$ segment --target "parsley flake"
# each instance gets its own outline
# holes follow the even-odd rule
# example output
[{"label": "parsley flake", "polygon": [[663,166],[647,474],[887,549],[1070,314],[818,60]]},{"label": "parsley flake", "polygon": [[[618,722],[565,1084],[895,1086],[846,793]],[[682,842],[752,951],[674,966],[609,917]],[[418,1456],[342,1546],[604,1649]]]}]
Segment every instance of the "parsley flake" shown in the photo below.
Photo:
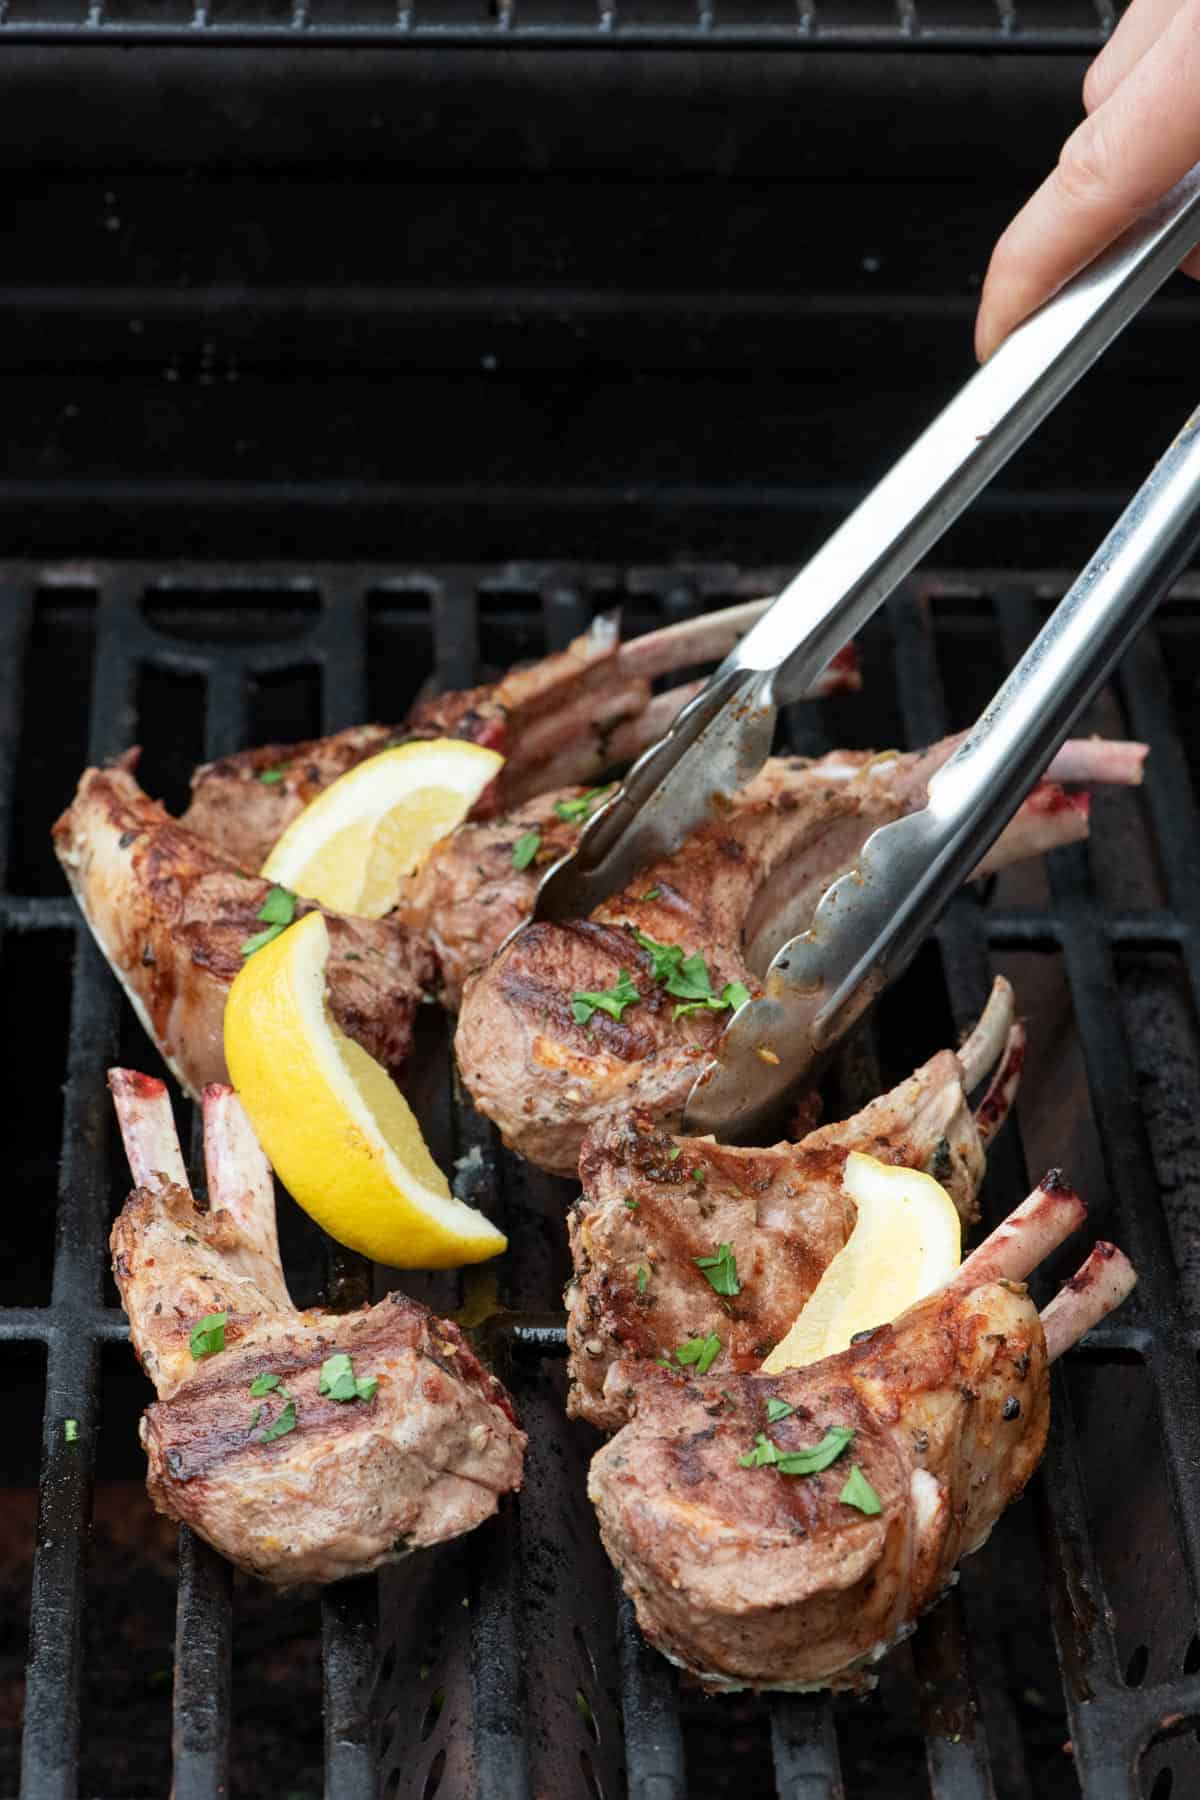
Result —
[{"label": "parsley flake", "polygon": [[692,1167],[691,1175],[692,1180],[698,1183],[703,1183],[705,1179],[705,1172],[702,1166]]},{"label": "parsley flake", "polygon": [[728,1297],[737,1296],[741,1290],[735,1255],[729,1242],[722,1242],[714,1255],[694,1258],[694,1263],[703,1273],[716,1293]]},{"label": "parsley flake", "polygon": [[578,992],[572,995],[572,1017],[577,1024],[587,1024],[596,1011],[603,1011],[619,1022],[625,1009],[641,999],[639,991],[634,987],[627,971],[621,970],[617,984],[609,990],[590,992]]},{"label": "parsley flake", "polygon": [[296,1406],[294,1399],[289,1399],[277,1417],[263,1432],[259,1441],[263,1443],[271,1442],[289,1433],[296,1428],[297,1420]]},{"label": "parsley flake", "polygon": [[648,1286],[649,1278],[649,1268],[644,1264],[638,1266],[636,1280],[638,1295],[644,1295]]},{"label": "parsley flake", "polygon": [[281,783],[284,779],[284,771],[279,768],[264,770],[258,774],[257,780],[264,785],[273,785]]},{"label": "parsley flake", "polygon": [[642,896],[642,900],[646,902],[653,901],[660,897],[661,893],[661,888],[657,885],[647,890]]},{"label": "parsley flake", "polygon": [[830,1426],[819,1444],[797,1451],[782,1451],[765,1434],[757,1433],[754,1448],[738,1458],[741,1467],[773,1466],[783,1475],[813,1475],[826,1469],[843,1454],[856,1433],[852,1428],[841,1426]]},{"label": "parsley flake", "polygon": [[[636,942],[652,956],[652,976],[669,993],[684,1003],[674,1009],[673,1021],[700,1010],[734,1010],[750,998],[749,991],[742,982],[729,982],[718,997],[713,991],[709,969],[704,957],[697,952],[685,957],[681,946],[664,944],[635,929]],[[653,889],[643,898],[649,898],[659,891]]]},{"label": "parsley flake", "polygon": [[839,1495],[839,1502],[851,1506],[868,1515],[877,1515],[883,1510],[877,1493],[858,1465],[854,1464],[849,1476]]},{"label": "parsley flake", "polygon": [[517,840],[512,849],[511,856],[512,867],[516,870],[523,871],[533,862],[541,845],[542,837],[539,831],[534,830],[525,834]]},{"label": "parsley flake", "polygon": [[241,947],[242,957],[248,957],[275,939],[294,920],[297,901],[297,896],[286,888],[276,885],[271,887],[256,915],[258,919],[264,923],[265,929],[246,940]]},{"label": "parsley flake", "polygon": [[255,1377],[250,1386],[250,1395],[255,1398],[260,1398],[271,1392],[280,1386],[281,1377],[275,1374],[265,1373]]},{"label": "parsley flake", "polygon": [[792,1405],[776,1397],[771,1397],[766,1404],[766,1411],[768,1422],[774,1423],[792,1415],[795,1409]]},{"label": "parsley flake", "polygon": [[710,994],[706,998],[677,1006],[674,1010],[673,1021],[701,1010],[719,1011],[728,1009],[734,1011],[749,1000],[751,996],[747,987],[741,982],[727,983],[719,997]]},{"label": "parsley flake", "polygon": [[265,923],[286,926],[294,920],[297,897],[295,893],[279,885],[273,885],[269,891],[256,916]]},{"label": "parsley flake", "polygon": [[192,1327],[189,1340],[192,1359],[200,1360],[225,1349],[225,1329],[228,1319],[228,1311],[221,1311],[203,1317]]},{"label": "parsley flake", "polygon": [[318,1388],[319,1394],[338,1402],[368,1401],[374,1397],[378,1387],[378,1379],[373,1377],[360,1379],[355,1377],[350,1356],[345,1353],[336,1353],[323,1362],[320,1373]]},{"label": "parsley flake", "polygon": [[674,1352],[677,1362],[683,1366],[694,1365],[698,1375],[704,1376],[719,1354],[722,1347],[720,1337],[715,1333],[711,1333],[703,1338],[693,1338],[676,1347]]},{"label": "parsley flake", "polygon": [[591,789],[573,799],[561,800],[555,803],[555,814],[563,821],[569,823],[580,823],[588,818],[597,801],[607,796],[617,784],[610,783],[604,786]]},{"label": "parsley flake", "polygon": [[637,1210],[640,1206],[640,1201],[635,1198],[627,1197],[624,1200],[625,1207],[630,1210]]},{"label": "parsley flake", "polygon": [[66,1443],[71,1444],[77,1442],[79,1434],[78,1421],[74,1418],[65,1418],[64,1423],[64,1438]]},{"label": "parsley flake", "polygon": [[681,1146],[674,1146],[669,1153],[668,1160],[672,1162],[677,1161],[681,1154]]}]

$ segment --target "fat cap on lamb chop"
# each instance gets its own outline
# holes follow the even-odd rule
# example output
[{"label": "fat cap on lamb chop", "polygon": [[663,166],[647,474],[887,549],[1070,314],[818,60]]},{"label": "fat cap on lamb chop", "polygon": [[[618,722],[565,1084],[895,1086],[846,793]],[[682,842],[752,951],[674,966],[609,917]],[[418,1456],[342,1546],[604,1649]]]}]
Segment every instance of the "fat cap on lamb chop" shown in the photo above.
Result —
[{"label": "fat cap on lamb chop", "polygon": [[470,1530],[495,1512],[500,1496],[520,1486],[526,1441],[502,1385],[484,1370],[457,1327],[398,1292],[355,1314],[293,1308],[279,1261],[271,1171],[233,1090],[210,1085],[203,1096],[208,1207],[191,1194],[163,1083],[127,1070],[113,1069],[109,1079],[135,1187],[112,1231],[113,1264],[136,1353],[159,1394],[140,1422],[151,1498],[158,1510],[187,1524],[233,1562],[272,1583],[327,1582],[362,1572]]},{"label": "fat cap on lamb chop", "polygon": [[651,1363],[617,1363],[607,1375],[635,1416],[594,1458],[588,1482],[604,1541],[650,1642],[713,1689],[863,1689],[871,1685],[870,1667],[945,1590],[960,1558],[981,1547],[1004,1508],[1019,1495],[1041,1458],[1049,1420],[1049,1364],[1128,1294],[1137,1277],[1119,1250],[1102,1242],[1040,1318],[1022,1283],[1035,1266],[1083,1220],[1084,1207],[1053,1174],[939,1291],[833,1358],[776,1376],[740,1375],[697,1381]]},{"label": "fat cap on lamb chop", "polygon": [[[567,1410],[604,1430],[615,1430],[628,1417],[623,1388],[605,1382],[613,1362],[670,1355],[681,1345],[695,1346],[714,1378],[755,1369],[786,1334],[855,1226],[855,1207],[843,1187],[844,1162],[852,1150],[931,1174],[950,1192],[964,1221],[974,1219],[987,1146],[1012,1106],[1024,1053],[1024,1029],[1015,1018],[1011,986],[999,977],[980,1021],[957,1052],[943,1049],[899,1085],[846,1120],[810,1132],[799,1141],[756,1150],[722,1145],[709,1138],[675,1138],[635,1110],[593,1126],[583,1141],[579,1170],[583,1193],[567,1217],[574,1273],[566,1294],[570,1387]],[[711,1281],[701,1261],[719,1244],[729,1244],[737,1287]],[[994,1070],[993,1078],[974,1115],[967,1098]]]}]

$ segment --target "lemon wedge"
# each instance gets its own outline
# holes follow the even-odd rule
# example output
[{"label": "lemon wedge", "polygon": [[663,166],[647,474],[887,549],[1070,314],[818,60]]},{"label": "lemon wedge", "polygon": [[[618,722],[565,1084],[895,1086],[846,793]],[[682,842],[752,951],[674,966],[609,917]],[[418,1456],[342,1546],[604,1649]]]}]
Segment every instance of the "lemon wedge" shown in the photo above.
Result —
[{"label": "lemon wedge", "polygon": [[261,875],[335,911],[377,918],[394,906],[402,878],[420,866],[434,843],[459,824],[504,763],[498,752],[463,740],[441,738],[408,742],[381,752],[348,771],[313,800],[282,834],[263,866]]},{"label": "lemon wedge", "polygon": [[849,1239],[826,1269],[803,1312],[763,1364],[763,1373],[776,1374],[788,1368],[805,1366],[845,1349],[856,1334],[890,1321],[951,1277],[961,1260],[961,1224],[951,1196],[929,1175],[909,1168],[886,1165],[863,1153],[851,1152],[846,1161],[842,1185],[857,1207],[857,1221]]},{"label": "lemon wedge", "polygon": [[430,1154],[411,1109],[382,1066],[336,1027],[325,1002],[325,971],[330,945],[324,916],[313,911],[247,959],[230,988],[224,1019],[224,1044],[230,1076],[266,1154],[294,1198],[335,1240],[377,1261],[402,1268],[439,1268],[484,1261],[506,1249],[506,1239],[482,1214],[453,1197],[445,1177]]}]

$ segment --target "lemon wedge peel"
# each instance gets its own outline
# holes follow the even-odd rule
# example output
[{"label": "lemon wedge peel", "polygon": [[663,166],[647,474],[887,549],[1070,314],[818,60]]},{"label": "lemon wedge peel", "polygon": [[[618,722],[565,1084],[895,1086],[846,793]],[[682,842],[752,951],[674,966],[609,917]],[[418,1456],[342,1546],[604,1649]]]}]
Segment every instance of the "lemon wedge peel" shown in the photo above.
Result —
[{"label": "lemon wedge peel", "polygon": [[862,1153],[853,1151],[846,1159],[842,1186],[857,1207],[857,1222],[846,1244],[828,1265],[802,1313],[763,1364],[763,1373],[777,1374],[789,1368],[806,1366],[848,1348],[853,1335],[890,1321],[948,1280],[962,1260],[961,1221],[950,1195],[932,1177],[920,1171],[882,1163]]},{"label": "lemon wedge peel", "polygon": [[507,1240],[481,1213],[455,1198],[428,1150],[411,1109],[381,1065],[336,1027],[325,1002],[325,972],[330,943],[324,916],[313,911],[248,960],[232,984],[225,1012],[225,1052],[230,1075],[268,1158],[295,1199],[336,1241],[381,1263],[404,1268],[444,1268],[487,1260],[506,1249]]},{"label": "lemon wedge peel", "polygon": [[306,806],[281,835],[263,866],[261,876],[317,901],[332,911],[379,918],[395,904],[402,879],[422,864],[433,845],[462,821],[505,762],[498,752],[464,740],[442,738],[410,741],[374,755],[340,777]]}]

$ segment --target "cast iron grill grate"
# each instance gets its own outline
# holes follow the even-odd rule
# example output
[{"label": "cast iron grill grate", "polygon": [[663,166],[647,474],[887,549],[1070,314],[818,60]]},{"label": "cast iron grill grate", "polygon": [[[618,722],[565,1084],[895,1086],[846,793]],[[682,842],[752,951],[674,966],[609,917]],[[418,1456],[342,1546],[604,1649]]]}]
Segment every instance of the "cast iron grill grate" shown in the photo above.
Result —
[{"label": "cast iron grill grate", "polygon": [[[582,1487],[591,1434],[562,1420],[562,1185],[517,1165],[455,1094],[446,1032],[431,1014],[413,1096],[437,1154],[458,1160],[477,1202],[503,1220],[512,1240],[492,1336],[532,1435],[529,1477],[519,1503],[484,1531],[320,1599],[324,1758],[285,1791],[354,1800],[371,1796],[620,1796],[747,1795],[1044,1796],[1164,1800],[1200,1791],[1200,1656],[1195,1588],[1200,1563],[1199,1414],[1200,1151],[1197,1146],[1200,856],[1194,789],[1199,773],[1200,614],[1181,597],[1133,651],[1091,723],[1152,743],[1148,788],[1099,803],[1093,844],[953,906],[928,952],[880,1008],[876,1030],[842,1057],[839,1098],[849,1100],[906,1070],[978,1009],[993,964],[1011,968],[1042,1052],[1020,1119],[1031,1161],[1063,1160],[1093,1203],[1092,1232],[1120,1240],[1142,1276],[1136,1303],[1091,1336],[1056,1375],[1055,1430],[1035,1498],[1011,1511],[957,1590],[885,1664],[871,1702],[697,1700],[640,1642],[598,1547]],[[72,940],[69,1033],[42,1049],[65,1080],[54,1249],[44,1297],[22,1275],[0,1315],[0,1355],[42,1347],[40,1494],[30,1611],[21,1795],[141,1795],[164,1788],[135,1754],[119,1782],[87,1764],[85,1643],[98,1566],[87,1550],[96,1457],[104,1420],[101,1354],[126,1334],[106,1280],[108,1222],[124,1196],[102,1076],[129,1027],[122,999],[58,881],[44,835],[81,765],[145,740],[148,784],[177,804],[189,762],[270,736],[294,737],[404,710],[424,679],[457,687],[567,641],[599,606],[621,600],[631,630],[773,588],[777,574],[720,567],[626,570],[582,567],[279,570],[91,565],[51,570],[1,567],[0,800],[6,983],[19,967],[26,993],[53,940]],[[786,725],[791,744],[922,742],[968,719],[1033,629],[1055,581],[974,578],[909,586],[864,634],[865,694],[796,711]],[[237,1753],[233,1582],[224,1562],[184,1532],[179,1554],[171,1729],[176,1800],[284,1790],[261,1766],[248,1777]],[[997,1143],[985,1198],[993,1218],[1028,1190],[1021,1147],[1012,1128]],[[353,1305],[370,1292],[371,1272],[347,1258],[326,1271],[327,1291]],[[47,1175],[18,1198],[12,1230],[51,1211]],[[404,1282],[445,1311],[461,1303],[454,1276]],[[71,706],[73,683],[87,684],[87,733]],[[128,1467],[137,1468],[132,1416],[119,1421]],[[134,1035],[129,1052],[153,1068],[153,1053]]]},{"label": "cast iron grill grate", "polygon": [[0,0],[0,39],[89,43],[142,42],[206,44],[287,43],[478,47],[482,46],[767,49],[819,47],[873,50],[913,48],[1089,52],[1099,48],[1121,10],[1119,0],[795,0],[242,0],[15,0]]}]

